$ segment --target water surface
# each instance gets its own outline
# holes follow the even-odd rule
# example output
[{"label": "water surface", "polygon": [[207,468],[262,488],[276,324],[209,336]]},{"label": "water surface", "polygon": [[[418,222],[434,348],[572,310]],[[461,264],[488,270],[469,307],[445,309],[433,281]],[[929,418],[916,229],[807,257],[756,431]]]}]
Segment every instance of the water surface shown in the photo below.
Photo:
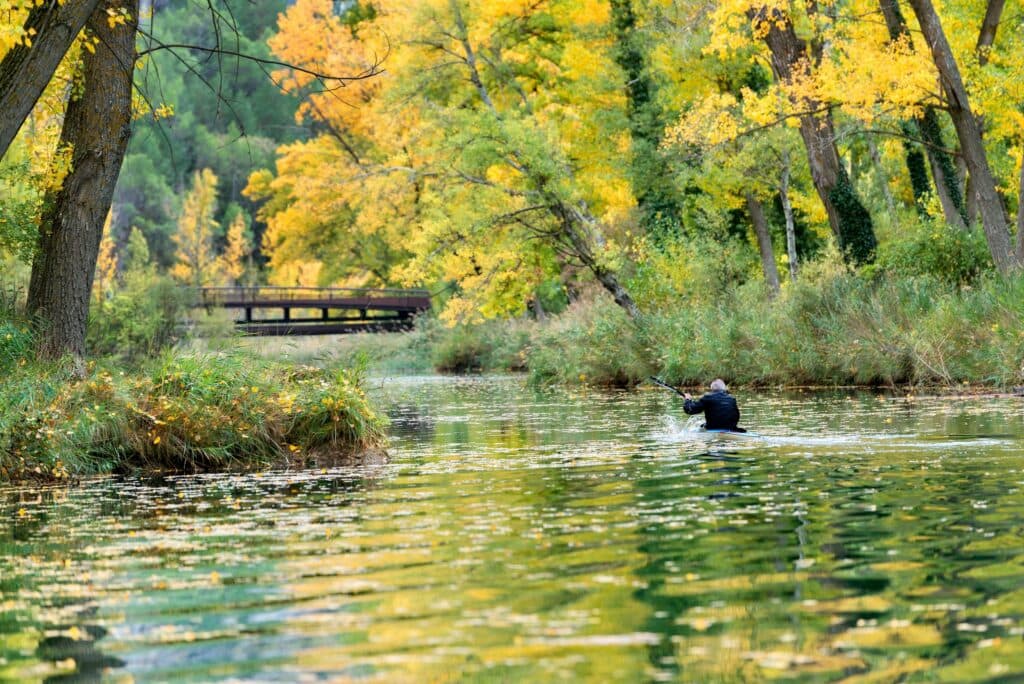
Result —
[{"label": "water surface", "polygon": [[1011,399],[906,399],[864,394],[739,395],[745,421],[761,438],[710,442],[687,433],[678,400],[661,390],[626,393],[528,389],[516,378],[378,378],[375,393],[392,415],[390,464],[368,468],[157,478],[105,478],[69,488],[0,489],[0,679],[27,681],[345,681],[364,682],[647,681],[1010,681],[1024,675],[1024,401]]}]

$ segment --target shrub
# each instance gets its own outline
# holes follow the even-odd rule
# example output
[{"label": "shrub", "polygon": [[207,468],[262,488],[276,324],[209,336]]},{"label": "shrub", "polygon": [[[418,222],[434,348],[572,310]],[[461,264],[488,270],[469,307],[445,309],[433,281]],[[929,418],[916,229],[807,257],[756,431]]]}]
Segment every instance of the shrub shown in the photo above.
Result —
[{"label": "shrub", "polygon": [[617,305],[603,298],[574,303],[565,313],[546,324],[535,328],[526,353],[526,361],[532,382],[586,383],[621,387],[634,385],[650,373],[651,365],[636,326]]},{"label": "shrub", "polygon": [[963,285],[975,282],[981,274],[991,269],[992,263],[984,233],[976,228],[966,230],[949,226],[938,220],[916,222],[902,228],[899,238],[883,242],[879,252],[877,267],[898,277],[915,276],[925,276],[953,284]]},{"label": "shrub", "polygon": [[361,388],[362,378],[358,371],[328,371],[308,366],[291,366],[257,359],[236,352],[200,355],[168,353],[133,375],[93,366],[86,380],[77,380],[72,369],[61,364],[28,364],[0,381],[0,393],[6,400],[0,410],[0,473],[7,477],[31,476],[62,477],[75,473],[103,472],[143,467],[187,471],[232,468],[260,468],[282,463],[343,456],[382,444],[384,420],[371,408]]},{"label": "shrub", "polygon": [[115,356],[125,360],[138,360],[153,357],[178,342],[180,327],[186,311],[186,294],[170,279],[147,268],[129,271],[125,276],[123,284],[106,297],[91,305],[87,335],[87,346],[92,356]]},{"label": "shrub", "polygon": [[525,370],[526,358],[525,350],[530,340],[531,322],[520,319],[503,320],[495,319],[475,324],[466,324],[447,327],[435,319],[431,319],[421,324],[430,351],[431,362],[436,371],[454,373],[477,372],[518,371]]}]

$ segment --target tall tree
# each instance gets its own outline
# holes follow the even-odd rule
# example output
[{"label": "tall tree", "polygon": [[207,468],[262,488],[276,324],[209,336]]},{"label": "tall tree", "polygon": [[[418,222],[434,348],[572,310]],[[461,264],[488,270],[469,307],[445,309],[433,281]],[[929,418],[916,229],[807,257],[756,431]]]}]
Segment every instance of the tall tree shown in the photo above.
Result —
[{"label": "tall tree", "polygon": [[[877,243],[870,214],[858,198],[838,153],[831,110],[828,105],[811,96],[802,99],[799,105],[803,113],[799,116],[800,132],[803,139],[814,185],[826,210],[831,228],[841,251],[846,259],[856,265],[873,261]],[[797,35],[790,16],[779,9],[762,6],[749,9],[748,14],[756,34],[762,35],[771,53],[772,69],[778,80],[786,84],[792,84],[808,77],[812,65],[820,61],[820,46],[812,45]]]},{"label": "tall tree", "polygon": [[939,74],[946,97],[948,110],[952,118],[973,185],[990,253],[997,268],[1003,273],[1007,273],[1021,265],[1015,252],[1011,247],[1008,218],[998,192],[983,144],[981,130],[971,108],[966,88],[961,77],[960,70],[946,37],[939,18],[930,0],[908,0],[915,13]]},{"label": "tall tree", "polygon": [[80,96],[72,98],[68,106],[61,134],[61,145],[72,148],[72,167],[60,189],[49,198],[41,226],[38,251],[33,262],[27,301],[28,310],[42,321],[37,349],[43,357],[56,358],[68,353],[80,358],[84,354],[87,315],[102,231],[130,134],[133,71],[135,62],[135,36],[139,0],[102,0],[86,21],[89,45],[84,54],[82,68],[83,89]]},{"label": "tall tree", "polygon": [[[935,182],[935,189],[948,224],[962,228],[966,227],[967,214],[954,164],[945,147],[937,115],[933,106],[925,105],[922,112],[913,122],[905,123],[905,131],[911,139],[918,137],[922,139]],[[923,157],[917,145],[910,140],[904,140],[907,166],[919,211],[923,210],[923,198],[929,190]],[[911,49],[913,44],[909,30],[897,0],[880,0],[880,6],[891,42],[904,41]]]},{"label": "tall tree", "polygon": [[747,190],[744,195],[758,245],[765,282],[769,291],[769,296],[774,297],[780,292],[780,280],[769,229],[768,223],[763,206],[760,201],[751,191]]},{"label": "tall tree", "polygon": [[65,0],[61,2],[33,2],[22,29],[22,39],[8,51],[0,62],[0,159],[4,155],[15,136],[50,81],[59,64],[88,19],[93,15],[99,0]]},{"label": "tall tree", "polygon": [[217,277],[216,271],[219,264],[213,252],[213,237],[219,226],[215,218],[217,206],[217,177],[210,169],[194,172],[192,186],[184,200],[182,210],[177,223],[177,232],[171,237],[176,246],[176,262],[169,272],[181,282],[196,287],[212,285]]},{"label": "tall tree", "polygon": [[242,280],[247,270],[249,260],[252,250],[252,245],[249,237],[244,214],[240,210],[232,220],[227,231],[225,249],[218,259],[217,270],[222,282],[227,285],[238,285]]},{"label": "tall tree", "polygon": [[[276,175],[260,172],[251,178],[250,192],[271,190],[275,216],[270,218],[267,236],[289,238],[273,247],[272,266],[287,246],[306,243],[325,230],[337,232],[343,246],[354,240],[373,246],[373,237],[405,231],[389,242],[412,257],[388,268],[388,277],[405,284],[442,281],[452,284],[444,315],[450,318],[493,316],[522,311],[541,284],[560,276],[593,277],[631,317],[640,313],[620,274],[634,201],[623,153],[629,149],[627,106],[622,82],[607,75],[618,71],[609,47],[609,9],[606,3],[588,0],[493,3],[476,0],[432,0],[414,4],[377,2],[375,16],[351,29],[331,12],[328,0],[298,0],[280,20],[281,33],[271,44],[277,55],[290,61],[318,65],[370,53],[382,33],[395,48],[388,67],[397,77],[380,83],[376,92],[360,91],[352,96],[365,98],[358,110],[317,93],[309,94],[307,113],[322,120],[327,131],[315,140],[282,148]],[[308,205],[307,189],[340,209],[331,215]],[[363,43],[342,55],[331,44]],[[313,30],[331,38],[322,42],[302,39]],[[302,88],[302,76],[285,75],[284,82]],[[298,268],[302,256],[294,253],[290,261]],[[381,117],[366,119],[368,110]]]},{"label": "tall tree", "polygon": [[666,232],[675,233],[679,229],[683,212],[682,203],[666,158],[659,148],[665,123],[656,99],[656,85],[649,72],[633,0],[610,0],[611,16],[615,40],[614,57],[626,79],[627,112],[631,136],[631,181],[638,205],[642,213],[645,229],[656,241],[664,238]]},{"label": "tall tree", "polygon": [[1005,0],[987,0],[986,9],[976,46],[976,52],[979,62],[983,66],[988,63],[990,51],[995,39],[1001,15],[1005,6]]}]

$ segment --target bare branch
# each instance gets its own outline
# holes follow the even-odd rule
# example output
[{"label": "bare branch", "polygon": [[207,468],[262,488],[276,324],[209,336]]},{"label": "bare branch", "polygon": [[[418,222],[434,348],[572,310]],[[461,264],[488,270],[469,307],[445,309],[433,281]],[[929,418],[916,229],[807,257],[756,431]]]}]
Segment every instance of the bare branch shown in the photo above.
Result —
[{"label": "bare branch", "polygon": [[311,76],[321,81],[335,81],[343,85],[349,82],[369,79],[384,72],[379,67],[386,59],[388,55],[358,74],[350,76],[341,76],[328,74],[294,64],[255,56],[233,50],[229,50],[219,47],[212,47],[181,43],[168,44],[160,43],[156,46],[139,52],[139,57],[161,50],[173,50],[184,49],[232,56],[261,64],[291,69]]}]

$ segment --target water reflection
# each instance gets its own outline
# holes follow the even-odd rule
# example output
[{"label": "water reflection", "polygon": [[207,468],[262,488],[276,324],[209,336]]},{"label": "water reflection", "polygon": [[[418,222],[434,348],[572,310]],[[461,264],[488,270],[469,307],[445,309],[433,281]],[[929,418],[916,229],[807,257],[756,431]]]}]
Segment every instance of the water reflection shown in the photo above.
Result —
[{"label": "water reflection", "polygon": [[744,397],[744,416],[764,439],[712,444],[689,439],[673,398],[653,391],[633,394],[529,389],[509,379],[425,378],[381,382],[380,399],[392,408],[392,463],[372,468],[222,476],[101,479],[72,490],[23,488],[0,491],[4,529],[0,544],[0,680],[83,681],[130,676],[138,681],[297,680],[310,676],[345,681],[758,681],[890,681],[919,678],[982,681],[1024,673],[1024,564],[1020,452],[1024,418],[1019,401],[951,402],[834,395]]}]

